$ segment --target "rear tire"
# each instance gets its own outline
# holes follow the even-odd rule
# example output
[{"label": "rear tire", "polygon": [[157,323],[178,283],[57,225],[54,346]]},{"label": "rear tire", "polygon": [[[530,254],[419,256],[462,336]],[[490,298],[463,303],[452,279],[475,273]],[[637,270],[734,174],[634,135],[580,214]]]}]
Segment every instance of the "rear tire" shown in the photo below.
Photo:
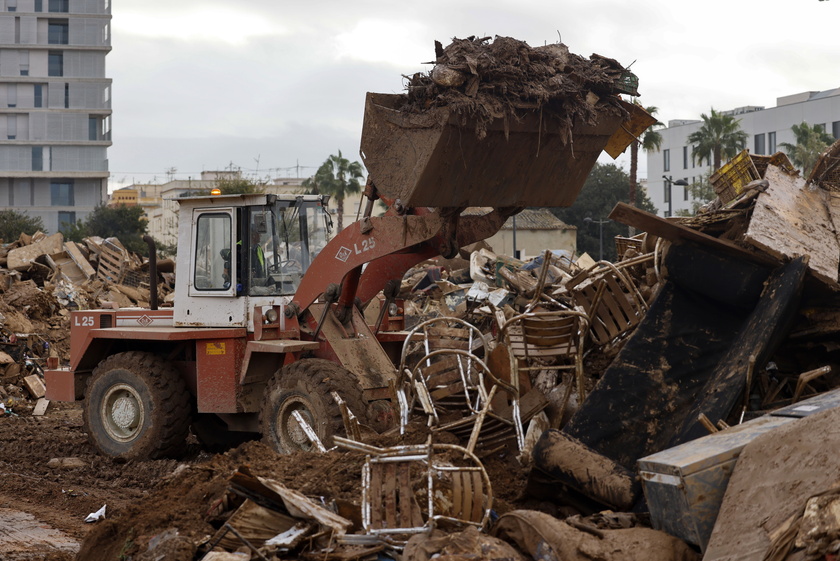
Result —
[{"label": "rear tire", "polygon": [[105,455],[126,459],[153,459],[172,455],[183,449],[189,428],[192,407],[189,392],[180,373],[172,364],[153,354],[142,352],[125,352],[113,355],[102,361],[94,370],[87,386],[84,413],[84,425],[91,443]]},{"label": "rear tire", "polygon": [[314,451],[315,447],[309,440],[292,415],[297,410],[313,429],[326,448],[333,446],[333,435],[345,435],[344,425],[339,407],[330,393],[336,391],[361,424],[367,424],[366,405],[358,378],[352,373],[335,363],[321,359],[303,359],[282,368],[275,374],[268,386],[261,409],[260,424],[264,441],[277,451],[286,454],[298,451]]}]

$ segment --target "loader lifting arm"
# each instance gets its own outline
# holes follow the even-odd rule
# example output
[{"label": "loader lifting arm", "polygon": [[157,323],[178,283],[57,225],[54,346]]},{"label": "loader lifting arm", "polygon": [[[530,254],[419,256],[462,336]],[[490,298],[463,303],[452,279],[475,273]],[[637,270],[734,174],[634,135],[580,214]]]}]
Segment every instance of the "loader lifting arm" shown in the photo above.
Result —
[{"label": "loader lifting arm", "polygon": [[406,270],[415,264],[438,255],[453,257],[459,248],[490,237],[500,229],[508,217],[518,212],[519,208],[496,209],[484,216],[459,216],[461,209],[430,209],[423,207],[398,213],[399,204],[392,204],[383,217],[367,217],[344,229],[331,240],[313,261],[302,280],[293,303],[294,308],[303,312],[332,284],[341,284],[342,290],[338,299],[339,309],[352,305],[357,296],[365,303],[375,296],[389,280],[401,279]]}]

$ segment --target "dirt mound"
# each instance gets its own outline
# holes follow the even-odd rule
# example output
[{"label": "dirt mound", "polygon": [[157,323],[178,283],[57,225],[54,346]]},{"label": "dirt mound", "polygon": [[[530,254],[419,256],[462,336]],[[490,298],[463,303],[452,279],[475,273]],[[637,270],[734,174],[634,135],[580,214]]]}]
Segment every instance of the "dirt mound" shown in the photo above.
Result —
[{"label": "dirt mound", "polygon": [[[340,500],[358,504],[361,497],[361,472],[365,455],[333,449],[325,454],[300,453],[289,455],[278,454],[261,442],[249,442],[224,454],[215,456],[206,463],[179,466],[173,474],[163,479],[153,493],[134,503],[114,518],[97,525],[83,542],[78,558],[92,561],[109,560],[119,555],[130,555],[146,551],[151,540],[167,531],[176,532],[196,545],[216,531],[216,526],[209,521],[208,512],[218,508],[226,493],[230,478],[239,467],[246,466],[255,475],[272,479],[304,494],[325,501]],[[485,465],[494,487],[496,512],[505,512],[515,507],[514,502],[521,498],[525,472],[512,455],[500,454],[486,459]],[[406,438],[395,435],[377,437],[374,444],[384,446],[426,441],[424,427],[415,427]]]}]

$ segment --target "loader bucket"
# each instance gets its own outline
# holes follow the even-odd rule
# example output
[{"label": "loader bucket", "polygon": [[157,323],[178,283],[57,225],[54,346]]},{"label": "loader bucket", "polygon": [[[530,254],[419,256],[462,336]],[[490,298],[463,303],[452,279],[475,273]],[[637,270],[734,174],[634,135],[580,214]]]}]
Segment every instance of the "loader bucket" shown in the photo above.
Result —
[{"label": "loader bucket", "polygon": [[475,134],[475,122],[464,118],[446,107],[438,107],[421,114],[398,111],[399,95],[367,93],[361,145],[361,157],[379,193],[411,207],[455,207],[468,206],[523,207],[533,206],[568,207],[573,203],[601,152],[625,120],[614,111],[602,113],[594,127],[577,122],[573,128],[571,142],[566,142],[561,127],[546,122],[537,110],[527,114],[520,120],[508,119],[507,135],[503,119],[492,121],[483,140]]}]

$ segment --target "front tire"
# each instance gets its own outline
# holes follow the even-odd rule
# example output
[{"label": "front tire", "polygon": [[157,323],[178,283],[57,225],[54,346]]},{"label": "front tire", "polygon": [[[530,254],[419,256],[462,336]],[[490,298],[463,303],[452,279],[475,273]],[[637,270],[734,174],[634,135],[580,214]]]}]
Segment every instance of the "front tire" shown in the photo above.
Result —
[{"label": "front tire", "polygon": [[260,414],[260,423],[264,441],[277,451],[286,454],[298,451],[314,451],[315,447],[309,440],[291,413],[298,411],[315,432],[326,448],[333,445],[332,436],[345,434],[340,408],[330,393],[336,391],[361,424],[366,424],[366,405],[358,378],[352,373],[335,363],[321,359],[303,359],[282,368],[274,375],[266,391]]},{"label": "front tire", "polygon": [[191,416],[190,394],[180,373],[172,364],[153,354],[142,352],[125,352],[113,355],[102,361],[94,370],[87,386],[84,413],[84,425],[91,443],[105,455],[125,459],[152,459],[173,455],[183,448],[188,433]]}]

